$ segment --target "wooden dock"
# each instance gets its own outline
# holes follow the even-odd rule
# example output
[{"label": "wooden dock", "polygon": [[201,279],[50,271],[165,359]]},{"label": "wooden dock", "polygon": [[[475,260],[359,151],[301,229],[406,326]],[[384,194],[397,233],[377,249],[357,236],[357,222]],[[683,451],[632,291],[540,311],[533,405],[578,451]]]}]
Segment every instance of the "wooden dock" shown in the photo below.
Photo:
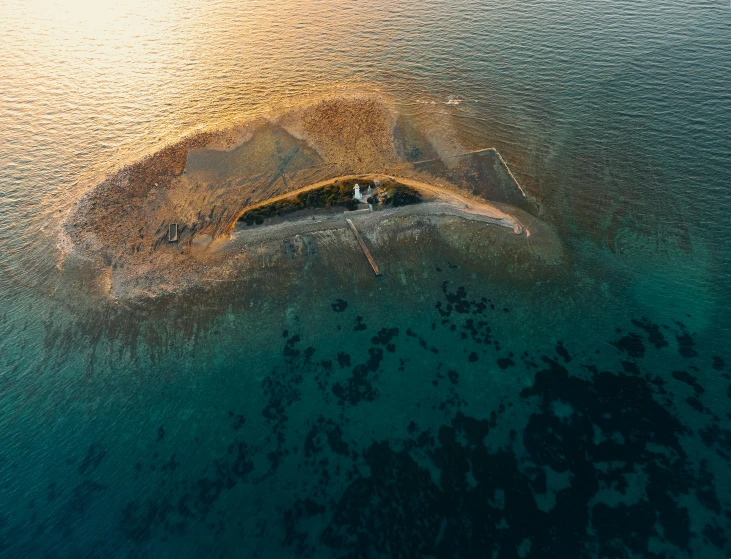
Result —
[{"label": "wooden dock", "polygon": [[375,261],[369,251],[364,241],[359,232],[353,223],[348,217],[346,220],[352,230],[364,253],[374,272],[377,277],[382,275]]}]

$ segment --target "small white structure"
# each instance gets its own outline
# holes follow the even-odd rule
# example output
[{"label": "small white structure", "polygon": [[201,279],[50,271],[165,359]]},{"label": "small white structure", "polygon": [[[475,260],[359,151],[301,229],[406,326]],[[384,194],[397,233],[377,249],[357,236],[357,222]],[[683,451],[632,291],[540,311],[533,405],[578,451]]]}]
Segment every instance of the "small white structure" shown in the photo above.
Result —
[{"label": "small white structure", "polygon": [[360,187],[356,182],[354,189],[354,199],[360,201],[358,202],[362,202],[362,195],[360,191]]}]

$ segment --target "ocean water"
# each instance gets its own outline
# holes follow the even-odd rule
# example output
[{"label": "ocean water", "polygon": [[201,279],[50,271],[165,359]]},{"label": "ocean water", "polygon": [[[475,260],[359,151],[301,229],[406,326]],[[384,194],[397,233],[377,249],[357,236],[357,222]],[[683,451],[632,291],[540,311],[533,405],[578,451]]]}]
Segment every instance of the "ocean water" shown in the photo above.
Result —
[{"label": "ocean water", "polygon": [[[731,10],[727,2],[381,2],[121,2],[114,4],[45,0],[7,1],[0,11],[0,557],[728,557],[731,553],[731,324],[729,215],[731,207]],[[307,97],[357,89],[381,90],[416,121],[452,120],[466,148],[498,147],[534,201],[536,214],[557,231],[565,255],[560,269],[542,267],[487,224],[471,231],[493,241],[484,253],[436,234],[408,241],[408,251],[375,255],[386,273],[376,281],[364,260],[353,260],[347,276],[296,250],[286,279],[271,269],[256,286],[235,284],[158,300],[112,302],[94,294],[88,270],[61,265],[57,242],[60,222],[75,202],[107,173],[199,128],[253,117]]]}]

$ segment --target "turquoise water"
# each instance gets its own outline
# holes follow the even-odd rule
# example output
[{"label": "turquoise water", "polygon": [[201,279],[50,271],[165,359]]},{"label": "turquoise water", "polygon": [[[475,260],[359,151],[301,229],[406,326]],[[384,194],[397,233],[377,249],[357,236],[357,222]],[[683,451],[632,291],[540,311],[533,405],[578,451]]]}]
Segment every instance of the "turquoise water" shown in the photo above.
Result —
[{"label": "turquoise water", "polygon": [[[725,2],[448,3],[444,2],[251,2],[127,2],[115,8],[40,1],[0,5],[0,462],[0,556],[27,557],[728,557],[731,552],[731,409],[729,183],[731,172],[731,11]],[[82,269],[58,268],[57,225],[74,202],[107,172],[199,127],[253,116],[308,96],[357,88],[381,89],[419,122],[440,113],[456,121],[466,148],[497,146],[561,239],[567,259],[559,272],[534,269],[498,240],[490,255],[471,255],[443,242],[421,245],[408,258],[382,260],[386,275],[376,282],[364,262],[355,263],[348,282],[323,265],[302,262],[295,280],[271,277],[256,290],[236,285],[162,301],[109,304],[89,295],[91,280]],[[495,264],[475,267],[477,257]]]}]

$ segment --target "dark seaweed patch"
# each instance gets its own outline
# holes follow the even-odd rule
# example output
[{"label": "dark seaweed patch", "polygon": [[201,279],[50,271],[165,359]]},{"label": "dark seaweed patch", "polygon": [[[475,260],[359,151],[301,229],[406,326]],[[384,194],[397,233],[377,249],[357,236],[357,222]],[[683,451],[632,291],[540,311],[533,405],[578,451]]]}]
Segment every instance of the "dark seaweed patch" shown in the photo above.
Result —
[{"label": "dark seaweed patch", "polygon": [[268,399],[268,403],[262,412],[263,416],[272,421],[278,426],[287,419],[285,411],[287,407],[301,398],[298,386],[302,383],[303,378],[295,359],[300,355],[300,351],[294,347],[300,340],[300,335],[295,335],[287,340],[283,353],[286,359],[283,367],[274,369],[265,379],[262,384],[263,390]]},{"label": "dark seaweed patch", "polygon": [[[476,324],[474,319],[470,318],[465,321],[463,328],[465,331],[462,336],[463,340],[467,338],[466,332],[468,332],[471,338],[474,342],[488,344],[492,343],[492,331],[487,321],[479,320]],[[499,349],[497,342],[496,343],[496,349]]]},{"label": "dark seaweed patch", "polygon": [[59,495],[58,486],[56,482],[53,482],[48,485],[47,500],[49,502],[54,501],[58,496]]},{"label": "dark seaweed patch", "polygon": [[382,328],[377,335],[371,338],[371,342],[375,345],[386,345],[390,343],[393,338],[399,334],[399,328]]},{"label": "dark seaweed patch", "polygon": [[362,401],[373,401],[378,395],[378,391],[375,387],[372,382],[377,380],[377,375],[373,375],[378,369],[383,358],[383,350],[377,347],[373,347],[368,350],[369,358],[366,362],[355,366],[352,372],[352,376],[344,383],[337,383],[332,388],[332,392],[338,399],[341,405],[347,402],[351,405],[355,405]]},{"label": "dark seaweed patch", "polygon": [[342,312],[346,310],[348,306],[348,304],[345,300],[338,298],[335,302],[331,304],[331,308],[336,312]]},{"label": "dark seaweed patch", "polygon": [[233,430],[238,430],[243,427],[246,421],[244,415],[240,414],[236,414],[233,412],[229,411],[228,414],[229,417],[233,418],[232,426]]},{"label": "dark seaweed patch", "polygon": [[699,473],[696,484],[696,496],[699,503],[711,511],[717,514],[721,514],[721,504],[718,496],[715,490],[715,483],[707,461],[703,459],[700,464]]},{"label": "dark seaweed patch", "polygon": [[348,444],[343,439],[343,432],[341,426],[337,424],[332,420],[320,416],[316,421],[306,436],[304,444],[305,456],[309,457],[313,456],[321,451],[325,440],[333,453],[348,457],[350,452]]},{"label": "dark seaweed patch", "polygon": [[350,366],[351,360],[351,358],[349,354],[343,352],[339,352],[337,355],[338,364],[343,368]]},{"label": "dark seaweed patch", "polygon": [[148,501],[144,506],[136,502],[130,502],[122,509],[121,528],[126,537],[138,544],[142,543],[150,537],[152,528],[158,519],[159,514],[159,510],[154,502]]},{"label": "dark seaweed patch", "polygon": [[510,367],[515,366],[515,362],[512,359],[505,357],[501,358],[498,358],[497,361],[499,367],[504,370]]},{"label": "dark seaweed patch", "polygon": [[[364,458],[371,471],[370,477],[360,477],[349,486],[337,505],[331,521],[322,534],[321,541],[327,546],[352,557],[370,557],[376,554],[393,557],[413,557],[424,556],[432,551],[431,545],[440,531],[441,520],[439,514],[440,496],[427,471],[419,467],[406,451],[395,452],[387,441],[372,444],[364,453]],[[418,511],[418,514],[411,514],[406,511]]]},{"label": "dark seaweed patch", "polygon": [[711,413],[702,403],[698,398],[694,397],[688,397],[685,402],[698,412],[701,413]]},{"label": "dark seaweed patch", "polygon": [[644,357],[645,348],[641,337],[635,333],[631,333],[614,342],[609,342],[620,350],[625,352],[632,357],[639,358]]},{"label": "dark seaweed patch", "polygon": [[232,488],[249,473],[253,470],[253,464],[248,458],[248,446],[244,443],[238,443],[236,447],[237,455],[234,461],[228,464],[221,460],[216,461],[212,477],[205,477],[198,479],[193,488],[193,508],[200,516],[205,517],[219,498],[223,491]]},{"label": "dark seaweed patch", "polygon": [[97,498],[99,493],[106,490],[107,486],[91,480],[85,480],[74,487],[68,500],[63,506],[61,511],[60,522],[62,528],[64,532],[69,533],[71,528],[71,524],[76,517],[83,515]]},{"label": "dark seaweed patch", "polygon": [[[694,478],[679,438],[689,432],[653,396],[653,386],[641,375],[593,371],[589,380],[572,376],[556,361],[543,356],[547,368],[537,373],[533,386],[520,393],[527,402],[536,400],[538,405],[522,436],[528,459],[521,465],[509,450],[489,451],[484,444],[493,422],[471,418],[458,412],[451,424],[439,428],[438,444],[430,454],[433,466],[439,469],[438,485],[407,451],[395,449],[388,441],[375,442],[363,453],[371,474],[357,477],[343,494],[321,541],[344,556],[369,557],[374,555],[456,557],[490,556],[581,557],[589,547],[602,557],[625,557],[627,550],[637,556],[651,556],[651,540],[658,537],[688,553],[691,536],[689,512],[678,500],[693,487]],[[641,469],[647,481],[645,496],[635,503],[610,505],[595,498],[604,487],[614,487],[620,494],[627,491],[628,477]],[[707,505],[714,507],[713,480],[703,471],[697,487]],[[555,491],[547,484],[546,468],[566,477],[568,484]],[[537,501],[535,495],[551,493],[552,504],[546,511]],[[414,434],[417,425],[410,423],[409,432]],[[419,515],[402,514],[419,510]],[[427,437],[422,444],[433,445]]]},{"label": "dark seaweed patch", "polygon": [[673,378],[688,385],[692,387],[697,394],[703,394],[705,390],[692,375],[685,371],[673,371],[672,374]]},{"label": "dark seaweed patch", "polygon": [[447,291],[447,282],[443,282],[442,289],[449,304],[453,306],[454,310],[458,313],[463,314],[470,312],[470,304],[466,297],[466,291],[463,286],[459,286],[455,294]]},{"label": "dark seaweed patch", "polygon": [[296,358],[300,353],[299,349],[295,349],[295,345],[300,342],[300,335],[295,335],[288,339],[285,345],[283,353],[285,357],[292,358]]},{"label": "dark seaweed patch", "polygon": [[[233,460],[217,459],[209,470],[210,475],[205,475],[199,479],[185,484],[176,503],[171,496],[163,495],[157,498],[150,498],[141,502],[131,501],[122,508],[121,528],[126,537],[139,545],[152,537],[152,529],[157,525],[162,525],[169,533],[177,533],[184,530],[183,520],[188,519],[205,520],[221,496],[246,479],[254,469],[253,463],[250,458],[252,451],[245,442],[237,442],[229,447],[228,455],[233,456]],[[167,464],[167,470],[174,470],[178,463],[174,456]]]},{"label": "dark seaweed patch", "polygon": [[652,323],[643,316],[641,320],[632,320],[633,325],[644,330],[648,334],[648,338],[651,344],[653,344],[658,350],[668,345],[668,344],[658,325]]},{"label": "dark seaweed patch", "polygon": [[96,470],[106,455],[106,450],[101,447],[101,443],[95,441],[89,448],[86,455],[82,460],[78,468],[79,475],[85,475]]},{"label": "dark seaweed patch", "polygon": [[291,508],[286,509],[283,514],[285,533],[284,544],[289,547],[293,547],[300,556],[307,556],[313,554],[316,549],[314,544],[308,544],[309,536],[308,531],[296,529],[299,523],[311,517],[324,514],[326,510],[325,506],[316,502],[309,498],[304,500],[300,499],[296,500]]},{"label": "dark seaweed patch", "polygon": [[640,374],[640,370],[637,364],[633,362],[627,361],[622,361],[621,364],[624,370],[629,373],[638,375]]},{"label": "dark seaweed patch", "polygon": [[685,326],[680,322],[676,322],[683,330],[680,335],[676,335],[676,339],[678,344],[678,351],[680,355],[686,358],[690,358],[695,357],[698,355],[697,351],[694,349],[695,343],[692,337],[685,330]]},{"label": "dark seaweed patch", "polygon": [[703,536],[712,544],[720,549],[728,551],[726,547],[727,541],[728,543],[728,538],[726,537],[724,529],[717,525],[705,525],[703,532]]},{"label": "dark seaweed patch", "polygon": [[[159,463],[140,465],[139,471],[158,470],[161,483],[150,498],[128,502],[122,515],[122,532],[138,543],[209,530],[216,543],[225,522],[228,536],[282,543],[303,556],[327,555],[324,545],[337,557],[553,557],[664,557],[689,555],[693,537],[721,548],[727,544],[728,503],[713,474],[718,465],[714,455],[710,464],[685,455],[694,434],[679,422],[675,406],[695,421],[703,419],[688,411],[684,402],[706,415],[710,413],[697,397],[703,390],[687,363],[667,382],[672,366],[647,371],[636,357],[644,355],[647,339],[641,331],[637,348],[631,334],[614,343],[621,358],[577,363],[591,352],[572,339],[573,359],[562,342],[540,359],[531,351],[511,353],[508,339],[505,352],[477,344],[493,343],[489,326],[478,317],[456,317],[424,321],[419,328],[436,330],[431,336],[466,340],[454,356],[447,345],[443,364],[424,353],[426,398],[404,399],[414,410],[396,410],[394,425],[380,431],[376,427],[393,408],[365,404],[351,415],[346,406],[376,399],[387,371],[421,366],[420,357],[394,355],[398,328],[383,328],[374,336],[367,357],[355,349],[352,356],[333,347],[302,348],[299,336],[284,335],[284,357],[264,381],[263,422],[252,409],[251,422],[270,425],[272,434],[254,432],[260,448],[250,449],[242,441],[231,442],[227,454],[201,470],[192,462],[179,467],[185,456],[166,453]],[[519,395],[505,394],[505,405],[488,413],[480,399],[471,400],[474,372],[489,368],[496,355],[499,367],[540,368],[531,386]],[[283,496],[265,505],[257,518],[230,521],[230,504],[265,492],[272,486]],[[705,444],[723,457],[731,453],[731,434],[716,420],[700,431]],[[419,354],[412,337],[427,351],[429,343],[409,329],[399,345]],[[312,414],[307,386],[301,386],[303,380],[321,383],[313,405],[325,404]],[[469,355],[486,359],[484,366],[447,368]],[[228,425],[248,431],[243,416],[229,412]],[[366,336],[352,336],[358,345],[372,338],[373,329]],[[506,407],[516,412],[497,425]],[[302,399],[290,421],[288,406]],[[262,466],[259,478],[253,478],[254,464]],[[478,304],[468,301],[471,313],[478,313]],[[230,491],[240,483],[260,484]],[[672,352],[657,357],[680,359]],[[436,376],[437,391],[427,385]],[[382,413],[375,421],[360,418]],[[239,434],[224,430],[223,436],[235,437]],[[308,414],[301,424],[293,418]],[[341,370],[331,370],[337,358]],[[157,446],[161,456],[168,444]],[[658,541],[668,550],[653,547]]]},{"label": "dark seaweed patch", "polygon": [[556,346],[556,352],[559,356],[563,358],[564,362],[567,363],[571,362],[572,359],[566,348],[564,346],[562,341],[559,341]]},{"label": "dark seaweed patch", "polygon": [[699,431],[700,436],[705,445],[712,448],[715,447],[717,453],[722,457],[726,459],[731,459],[731,430],[720,427],[717,423],[714,422]]}]

